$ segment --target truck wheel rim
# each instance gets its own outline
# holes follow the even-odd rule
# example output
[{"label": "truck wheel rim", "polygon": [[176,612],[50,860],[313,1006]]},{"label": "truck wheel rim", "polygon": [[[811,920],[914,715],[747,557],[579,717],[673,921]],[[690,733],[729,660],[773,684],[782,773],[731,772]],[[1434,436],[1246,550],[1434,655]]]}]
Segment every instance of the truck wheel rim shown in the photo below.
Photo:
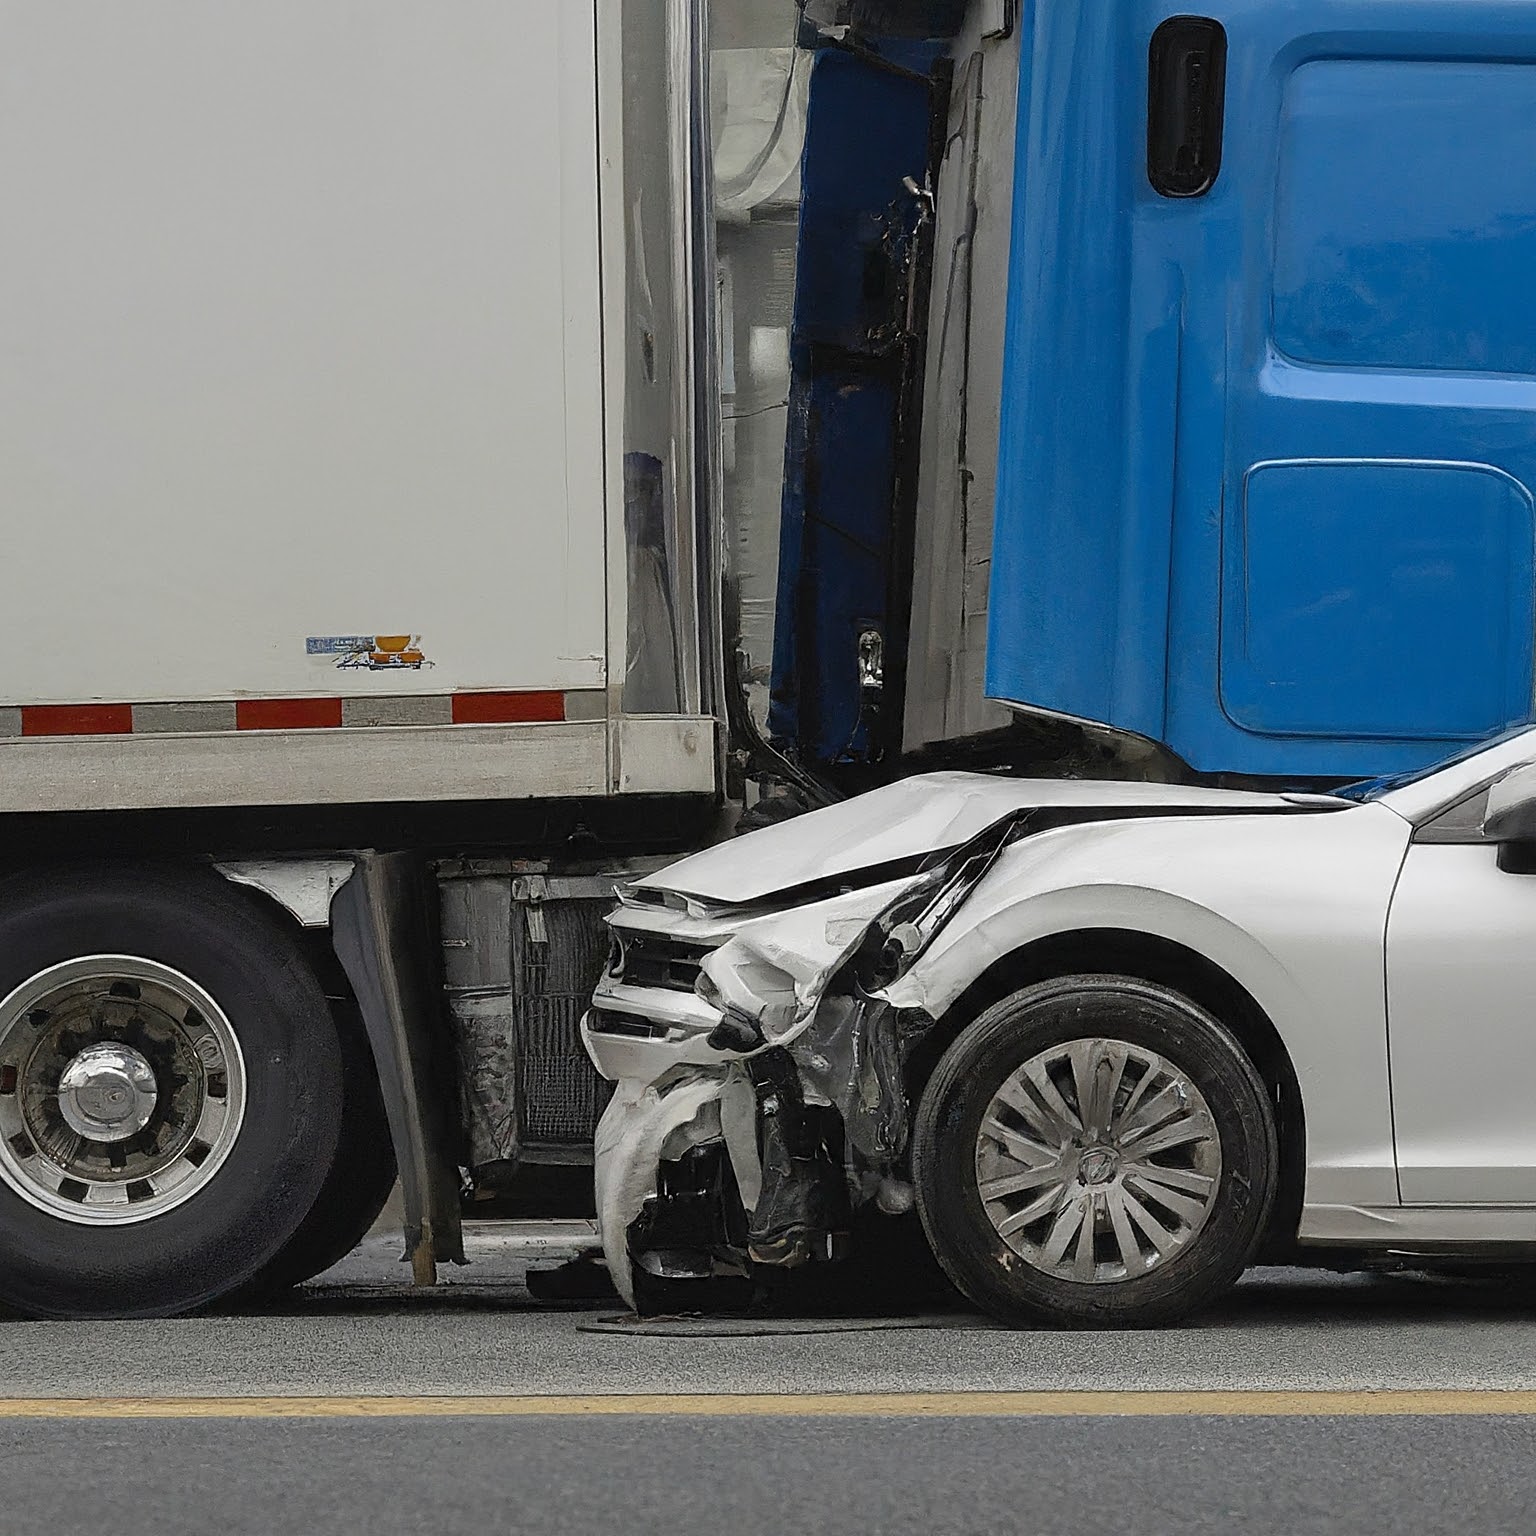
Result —
[{"label": "truck wheel rim", "polygon": [[191,1199],[213,1180],[237,1140],[247,1106],[245,1069],[239,1043],[225,1013],[203,988],[171,967],[135,956],[90,956],[57,964],[28,979],[0,1003],[0,1180],[30,1204],[60,1219],[83,1225],[132,1225],[153,1219]]},{"label": "truck wheel rim", "polygon": [[988,1105],[977,1137],[975,1163],[978,1192],[993,1230],[1029,1265],[1055,1279],[1086,1284],[1120,1283],[1165,1266],[1199,1234],[1214,1206],[1221,1180],[1221,1144],[1215,1120],[1201,1091],[1178,1068],[1151,1050],[1122,1041],[1098,1038],[1068,1041],[1032,1057],[1006,1078]]}]

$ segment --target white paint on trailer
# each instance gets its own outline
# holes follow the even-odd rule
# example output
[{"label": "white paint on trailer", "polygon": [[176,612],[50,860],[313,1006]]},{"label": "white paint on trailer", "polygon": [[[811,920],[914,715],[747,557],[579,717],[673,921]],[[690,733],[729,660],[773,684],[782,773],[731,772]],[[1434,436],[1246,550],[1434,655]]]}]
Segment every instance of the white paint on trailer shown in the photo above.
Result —
[{"label": "white paint on trailer", "polygon": [[[27,642],[11,649],[5,704],[605,687],[604,430],[594,0],[508,5],[501,0],[266,0],[259,5],[177,0],[0,7],[0,195],[9,213],[0,246],[0,487],[8,512],[9,626]],[[340,668],[334,656],[306,656],[308,636],[417,634],[431,667]]]},{"label": "white paint on trailer", "polygon": [[710,793],[716,786],[716,728],[713,721],[670,716],[648,717],[615,717],[610,731],[612,791],[621,794],[681,792]]},{"label": "white paint on trailer", "polygon": [[610,735],[619,730],[619,721],[307,730],[0,739],[0,811],[75,811],[501,800],[649,793],[713,793],[715,758],[698,743],[713,740],[714,721],[684,718],[640,722],[647,743],[643,771],[614,782],[610,775]]}]

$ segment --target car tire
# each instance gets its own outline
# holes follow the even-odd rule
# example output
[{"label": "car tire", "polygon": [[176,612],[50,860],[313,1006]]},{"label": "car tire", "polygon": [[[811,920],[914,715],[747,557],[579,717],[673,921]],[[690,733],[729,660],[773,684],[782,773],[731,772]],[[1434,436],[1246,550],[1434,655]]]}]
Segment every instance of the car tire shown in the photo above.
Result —
[{"label": "car tire", "polygon": [[[1169,1323],[1206,1307],[1237,1281],[1263,1235],[1277,1182],[1278,1138],[1266,1086],[1240,1044],[1219,1021],[1173,990],[1131,978],[1083,974],[1034,985],[996,1004],[959,1035],[938,1065],[924,1092],[915,1126],[913,1156],[919,1213],[936,1257],[957,1287],[976,1305],[1012,1326],[1138,1327]],[[1086,1080],[1090,1114],[1083,1115],[1079,1085]]]},{"label": "car tire", "polygon": [[[10,1139],[0,1147],[0,1303],[35,1317],[147,1317],[177,1314],[208,1305],[249,1285],[290,1247],[319,1203],[341,1150],[347,1057],[330,1006],[297,941],[256,898],[203,871],[79,867],[10,877],[0,883],[0,1123]],[[124,1140],[133,1119],[84,1136],[62,1125],[66,1096],[76,1118],[121,1090],[116,1057],[102,1068],[109,1075],[67,1095],[58,1062],[81,1060],[82,1044],[90,1053],[134,1051],[153,1068],[148,1122]],[[147,1172],[115,1215],[109,1155]],[[191,1052],[212,1060],[200,1083]],[[185,1152],[166,1168],[157,1165],[187,1139]]]}]

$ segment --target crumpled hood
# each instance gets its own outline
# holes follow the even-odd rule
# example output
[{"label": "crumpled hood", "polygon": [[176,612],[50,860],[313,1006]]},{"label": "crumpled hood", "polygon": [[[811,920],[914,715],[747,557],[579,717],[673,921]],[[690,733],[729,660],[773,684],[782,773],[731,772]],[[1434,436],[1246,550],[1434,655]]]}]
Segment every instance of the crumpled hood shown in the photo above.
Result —
[{"label": "crumpled hood", "polygon": [[1035,808],[1110,817],[1136,814],[1223,813],[1233,814],[1343,808],[1344,803],[1324,796],[1283,795],[1133,782],[1002,778],[983,774],[948,772],[913,777],[690,856],[639,882],[646,888],[737,906],[759,902],[785,891],[922,858],[926,854],[954,849],[1013,811]]}]

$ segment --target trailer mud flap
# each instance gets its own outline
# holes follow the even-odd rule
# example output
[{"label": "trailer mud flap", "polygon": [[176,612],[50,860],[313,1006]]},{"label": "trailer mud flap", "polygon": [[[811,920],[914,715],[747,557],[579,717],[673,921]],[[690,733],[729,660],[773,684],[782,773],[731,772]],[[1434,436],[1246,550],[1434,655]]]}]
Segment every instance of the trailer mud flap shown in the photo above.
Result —
[{"label": "trailer mud flap", "polygon": [[438,1262],[465,1263],[452,1129],[444,1107],[452,1101],[442,1077],[432,1031],[440,1006],[426,953],[425,878],[421,862],[411,855],[366,852],[355,856],[355,873],[336,895],[332,907],[332,943],[356,995],[374,1055],[400,1174],[404,1204],[406,1253],[416,1285],[434,1285]]}]

